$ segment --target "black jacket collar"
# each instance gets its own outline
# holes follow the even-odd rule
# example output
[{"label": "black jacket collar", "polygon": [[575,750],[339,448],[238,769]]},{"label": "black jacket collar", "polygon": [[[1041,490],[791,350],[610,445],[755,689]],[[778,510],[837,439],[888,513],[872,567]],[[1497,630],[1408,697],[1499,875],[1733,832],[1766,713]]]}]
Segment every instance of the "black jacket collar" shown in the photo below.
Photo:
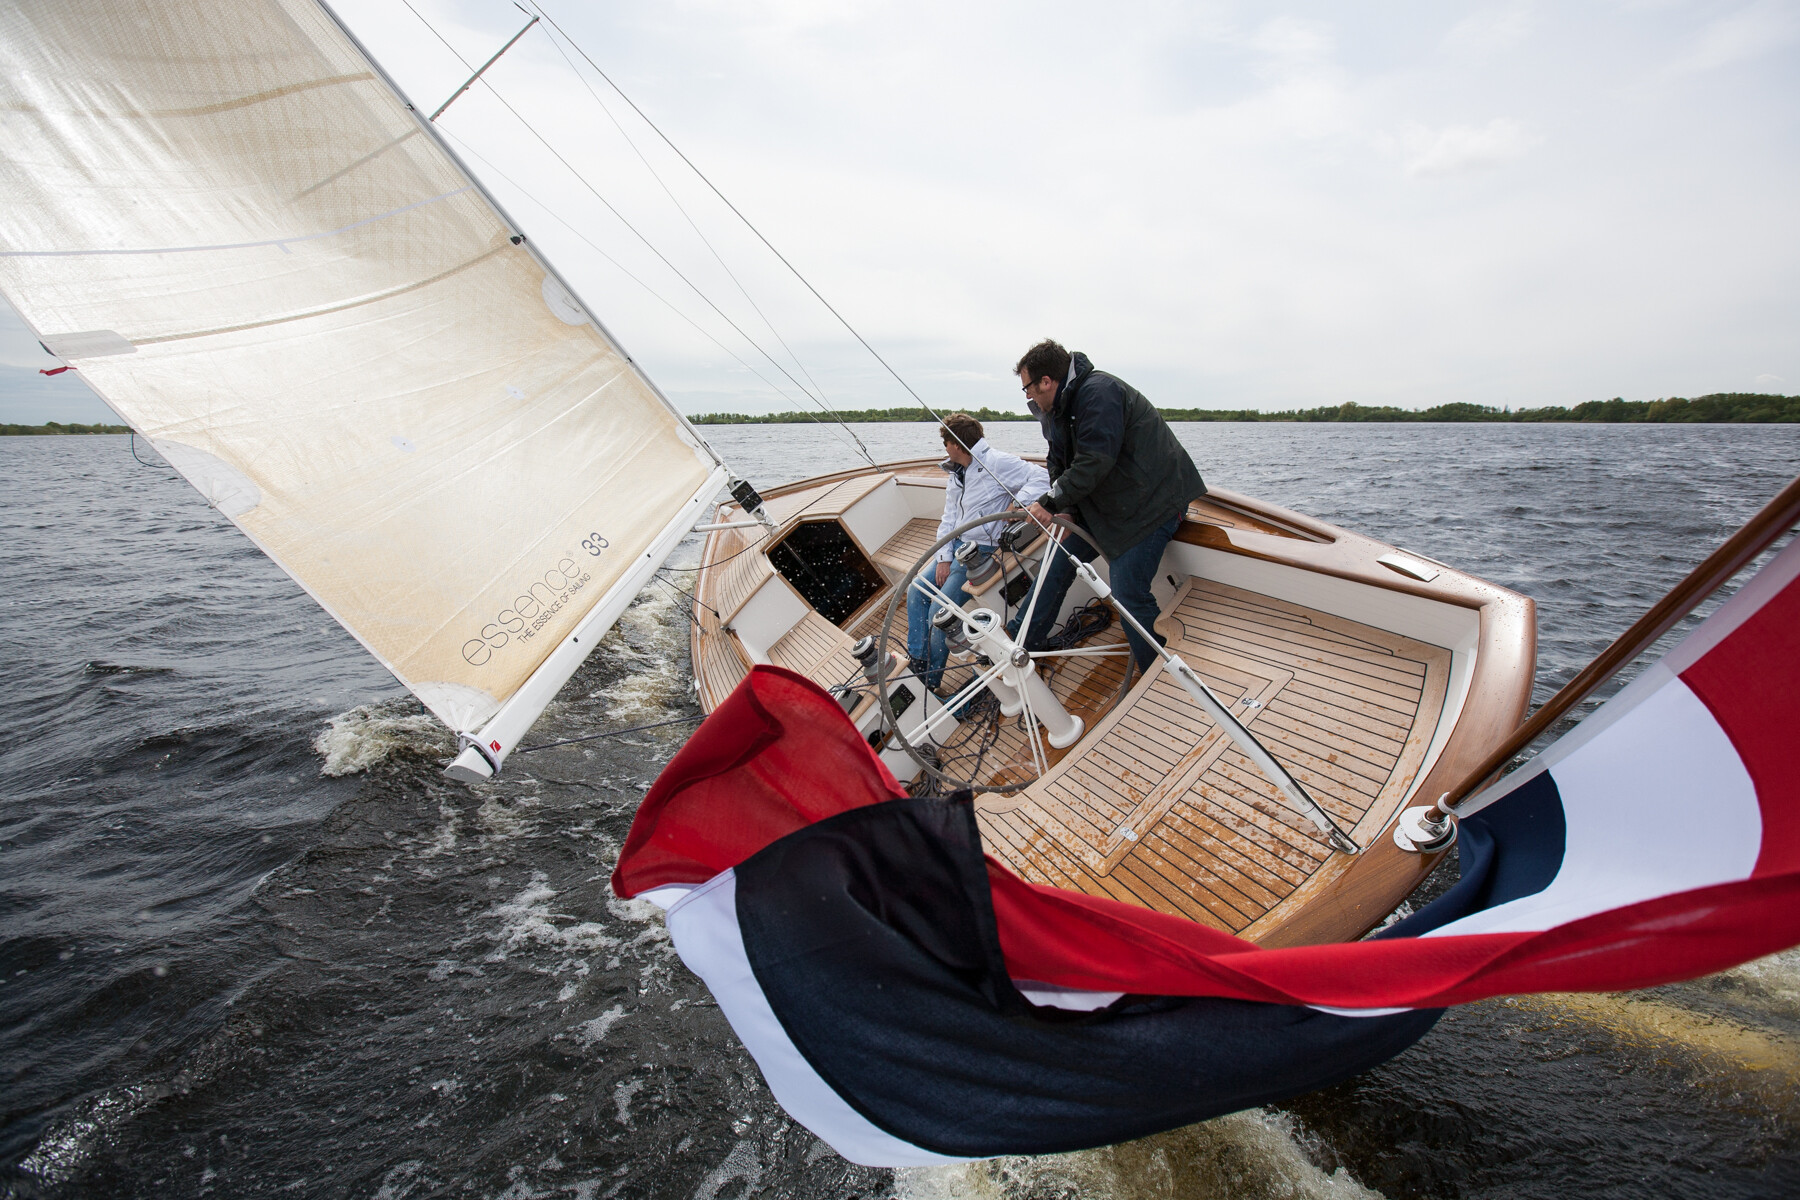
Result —
[{"label": "black jacket collar", "polygon": [[1086,379],[1095,369],[1090,359],[1082,352],[1074,352],[1072,356],[1073,376],[1060,386],[1052,405],[1052,413],[1059,416],[1063,415]]}]

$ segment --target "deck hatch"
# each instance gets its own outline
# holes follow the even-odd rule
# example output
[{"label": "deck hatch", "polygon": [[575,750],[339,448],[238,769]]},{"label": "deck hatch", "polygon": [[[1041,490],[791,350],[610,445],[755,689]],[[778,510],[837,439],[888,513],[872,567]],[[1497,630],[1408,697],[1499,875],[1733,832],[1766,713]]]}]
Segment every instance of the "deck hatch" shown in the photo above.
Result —
[{"label": "deck hatch", "polygon": [[773,567],[817,613],[839,627],[887,584],[886,579],[837,519],[800,522],[766,553]]}]

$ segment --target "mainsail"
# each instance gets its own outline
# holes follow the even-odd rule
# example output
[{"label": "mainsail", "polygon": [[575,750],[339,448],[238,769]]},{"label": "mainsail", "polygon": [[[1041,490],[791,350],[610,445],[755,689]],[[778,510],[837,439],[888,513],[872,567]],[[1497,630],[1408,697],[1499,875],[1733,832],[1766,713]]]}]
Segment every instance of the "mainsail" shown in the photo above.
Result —
[{"label": "mainsail", "polygon": [[91,5],[29,0],[0,12],[0,287],[50,351],[72,362],[87,383],[468,743],[452,773],[490,775],[690,525],[725,478],[716,456],[659,393],[347,33],[312,0],[115,0]]}]

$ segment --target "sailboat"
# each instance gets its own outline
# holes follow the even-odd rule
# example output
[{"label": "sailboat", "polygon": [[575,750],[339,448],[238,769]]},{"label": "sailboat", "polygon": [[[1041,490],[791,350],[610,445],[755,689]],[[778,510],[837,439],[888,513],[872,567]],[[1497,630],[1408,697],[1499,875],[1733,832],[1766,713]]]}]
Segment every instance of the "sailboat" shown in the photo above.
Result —
[{"label": "sailboat", "polygon": [[[1272,946],[1353,938],[1383,920],[1435,864],[1443,849],[1404,824],[1489,753],[1526,713],[1535,659],[1532,601],[1439,562],[1253,498],[1218,489],[1192,504],[1158,575],[1167,670],[1130,674],[1118,619],[1081,644],[1013,662],[1002,622],[1030,598],[1043,563],[1077,530],[1029,530],[958,616],[962,651],[940,696],[892,665],[905,634],[902,598],[934,546],[946,477],[930,460],[890,463],[757,492],[738,479],[329,8],[309,0],[245,0],[230,4],[120,2],[95,7],[26,2],[0,17],[6,156],[0,167],[0,289],[42,341],[461,739],[449,775],[470,782],[494,777],[559,690],[684,536],[710,518],[694,608],[693,671],[709,712],[759,663],[785,667],[829,690],[890,772],[919,789],[974,788],[987,848],[1025,878],[1170,913]],[[1104,594],[1104,563],[1072,591],[1066,615]]]}]

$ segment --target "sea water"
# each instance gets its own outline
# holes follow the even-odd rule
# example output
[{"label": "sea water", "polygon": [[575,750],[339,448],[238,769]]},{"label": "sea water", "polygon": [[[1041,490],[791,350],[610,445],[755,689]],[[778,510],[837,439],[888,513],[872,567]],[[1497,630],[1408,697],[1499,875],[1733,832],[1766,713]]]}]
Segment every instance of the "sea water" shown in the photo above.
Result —
[{"label": "sea water", "polygon": [[[1454,1009],[1420,1045],[1364,1077],[1311,1096],[1109,1149],[936,1170],[874,1171],[848,1165],[780,1112],[707,994],[676,959],[655,908],[612,898],[606,878],[639,799],[686,732],[683,725],[514,756],[500,781],[468,788],[440,776],[454,742],[299,589],[168,470],[139,464],[124,437],[0,438],[0,643],[6,662],[0,766],[0,1187],[7,1196],[692,1197],[1076,1197],[1755,1196],[1800,1194],[1800,953],[1781,955],[1705,980],[1628,997],[1527,997]],[[1800,470],[1800,427],[1203,424],[1179,427],[1207,480],[1390,541],[1524,592],[1539,601],[1541,701]],[[648,588],[533,730],[531,744],[695,715],[679,569]],[[842,428],[786,425],[705,430],[740,472],[765,487],[863,461]],[[856,426],[877,459],[936,455],[932,426]],[[1041,449],[1034,424],[990,428],[1001,448]]]}]

